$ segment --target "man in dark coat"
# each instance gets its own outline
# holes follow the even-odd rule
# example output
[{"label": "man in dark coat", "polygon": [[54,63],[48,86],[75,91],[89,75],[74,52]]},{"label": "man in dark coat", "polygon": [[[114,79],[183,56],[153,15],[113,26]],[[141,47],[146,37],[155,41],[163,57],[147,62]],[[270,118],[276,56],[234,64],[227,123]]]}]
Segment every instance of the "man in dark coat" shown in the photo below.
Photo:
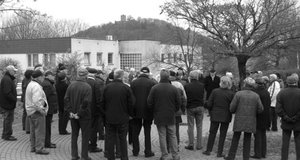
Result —
[{"label": "man in dark coat", "polygon": [[194,150],[194,119],[196,122],[197,140],[196,147],[199,151],[202,147],[202,128],[204,109],[203,107],[204,103],[204,84],[198,81],[198,72],[196,71],[192,71],[189,76],[190,80],[190,83],[189,83],[184,86],[187,97],[187,111],[188,131],[189,145],[184,147],[189,150]]},{"label": "man in dark coat", "polygon": [[97,82],[95,78],[95,74],[97,73],[97,70],[93,68],[89,68],[87,69],[89,73],[88,74],[87,83],[91,86],[92,90],[91,112],[91,130],[89,144],[89,151],[92,152],[100,152],[103,150],[99,148],[97,146],[97,140],[98,124],[101,113],[100,108],[101,91],[100,84]]},{"label": "man in dark coat", "polygon": [[144,127],[145,145],[145,157],[151,157],[155,155],[152,151],[151,146],[151,126],[153,119],[153,111],[148,107],[147,103],[147,99],[150,91],[152,87],[156,84],[153,80],[149,79],[149,75],[150,71],[148,67],[144,67],[141,69],[141,73],[139,77],[130,84],[131,88],[136,99],[136,102],[134,106],[133,125],[133,155],[136,156],[139,154],[140,147],[139,144],[139,136],[142,126]]},{"label": "man in dark coat", "polygon": [[64,109],[64,99],[66,91],[68,87],[68,85],[66,75],[64,72],[61,72],[57,74],[57,80],[55,86],[57,94],[58,99],[59,115],[58,128],[60,136],[61,135],[69,135],[70,133],[66,130],[69,119],[69,113],[67,113]]},{"label": "man in dark coat", "polygon": [[[90,129],[91,111],[90,105],[92,100],[92,90],[90,86],[86,81],[87,76],[88,72],[85,68],[81,67],[77,69],[77,77],[76,81],[72,82],[69,86],[66,92],[64,100],[65,100],[65,110],[69,113],[70,117],[72,131],[71,138],[71,150],[72,160],[76,160],[79,159],[77,142],[79,134],[79,130],[81,130],[82,136],[81,159],[84,160],[91,160],[91,159],[88,155],[88,149],[90,133]],[[86,108],[83,110],[88,110],[88,114],[85,114],[85,116],[78,115],[78,113],[81,109]],[[84,106],[84,104],[86,105],[88,106]]]},{"label": "man in dark coat", "polygon": [[3,117],[3,126],[2,139],[10,141],[14,141],[18,139],[11,135],[13,134],[12,126],[14,119],[14,110],[16,106],[17,98],[16,86],[14,81],[17,70],[13,65],[10,65],[6,67],[6,72],[4,76],[1,80],[0,89],[0,106],[2,110]]},{"label": "man in dark coat", "polygon": [[24,74],[24,79],[22,81],[22,91],[21,102],[23,102],[23,108],[22,123],[23,130],[26,130],[26,133],[29,133],[30,132],[29,121],[29,120],[27,116],[25,105],[25,97],[26,89],[31,80],[31,76],[33,72],[33,70],[29,69],[27,69]]},{"label": "man in dark coat", "polygon": [[55,144],[51,142],[51,125],[53,117],[54,116],[52,115],[57,113],[58,103],[57,97],[56,90],[54,86],[55,76],[53,72],[49,70],[45,72],[45,78],[41,85],[42,85],[44,91],[46,95],[49,109],[48,110],[46,117],[46,123],[45,128],[46,126],[45,139],[45,148],[56,148],[56,146]]},{"label": "man in dark coat", "polygon": [[154,118],[154,122],[157,126],[157,128],[159,135],[160,146],[162,155],[161,156],[161,160],[167,159],[168,155],[168,149],[166,137],[168,133],[169,139],[169,144],[170,151],[174,160],[179,160],[180,158],[178,151],[178,147],[176,135],[175,118],[175,113],[179,110],[181,103],[181,99],[180,94],[175,86],[170,83],[169,78],[170,74],[168,70],[163,69],[160,73],[160,81],[158,85],[153,86],[150,92],[149,96],[147,100],[149,106],[153,110]]},{"label": "man in dark coat", "polygon": [[216,71],[213,69],[211,69],[209,75],[210,76],[205,77],[204,82],[206,93],[206,99],[207,101],[213,89],[218,88],[219,88],[220,78],[221,77],[216,76]]},{"label": "man in dark coat", "polygon": [[288,87],[280,91],[277,96],[276,111],[276,112],[281,118],[281,127],[283,131],[282,134],[282,143],[281,156],[281,160],[288,160],[289,150],[289,146],[291,134],[293,131],[296,145],[296,160],[300,159],[300,105],[300,89],[297,87],[298,77],[290,76],[286,80]]},{"label": "man in dark coat", "polygon": [[107,156],[108,160],[115,160],[114,148],[114,144],[116,144],[116,134],[120,142],[121,154],[121,160],[128,160],[128,155],[127,142],[126,138],[128,130],[128,123],[130,118],[133,114],[133,107],[135,99],[131,90],[129,86],[123,83],[124,71],[120,69],[114,70],[114,77],[113,81],[108,84],[104,89],[103,94],[101,100],[101,106],[105,114],[106,126],[106,135],[105,139],[106,143]]},{"label": "man in dark coat", "polygon": [[255,90],[255,91],[259,96],[261,101],[264,108],[263,112],[259,114],[257,114],[256,125],[256,129],[254,145],[254,155],[250,157],[253,158],[258,158],[256,159],[264,158],[266,157],[267,147],[266,135],[266,131],[268,127],[269,121],[269,110],[271,102],[271,99],[267,90],[265,86],[265,81],[261,78],[257,78],[256,81],[257,86]]}]

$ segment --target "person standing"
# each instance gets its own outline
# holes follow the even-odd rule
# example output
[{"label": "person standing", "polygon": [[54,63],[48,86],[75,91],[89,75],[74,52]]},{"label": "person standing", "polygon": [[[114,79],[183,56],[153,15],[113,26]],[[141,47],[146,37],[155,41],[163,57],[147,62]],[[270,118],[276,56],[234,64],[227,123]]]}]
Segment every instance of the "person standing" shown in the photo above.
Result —
[{"label": "person standing", "polygon": [[255,159],[265,158],[266,156],[267,150],[267,146],[266,129],[268,128],[269,120],[269,110],[271,102],[270,96],[268,91],[266,89],[265,85],[266,85],[264,80],[261,78],[259,78],[255,80],[257,85],[255,91],[260,97],[260,99],[264,108],[263,112],[259,114],[257,114],[256,127],[256,132],[254,136],[255,137],[254,144],[254,155],[250,157],[253,158],[257,158]]},{"label": "person standing", "polygon": [[168,133],[168,139],[169,143],[170,151],[174,160],[180,160],[176,135],[175,118],[175,113],[179,110],[181,103],[181,98],[179,93],[176,87],[175,87],[170,83],[169,78],[170,74],[168,70],[164,69],[160,71],[160,81],[157,85],[153,86],[150,92],[148,97],[147,102],[149,106],[153,111],[154,117],[154,122],[157,126],[159,136],[160,148],[162,154],[160,160],[166,160],[168,156],[167,135]]},{"label": "person standing", "polygon": [[46,95],[49,108],[46,117],[46,124],[45,143],[45,147],[48,148],[56,148],[56,144],[52,143],[51,140],[51,125],[53,117],[54,116],[52,115],[57,113],[58,103],[56,90],[54,86],[55,81],[55,77],[54,73],[50,70],[47,70],[45,73],[45,78],[43,82],[42,81],[42,85],[44,92]]},{"label": "person standing", "polygon": [[18,139],[14,137],[13,135],[12,137],[13,131],[12,126],[14,119],[14,112],[16,105],[17,99],[17,95],[16,86],[14,81],[15,79],[15,75],[18,70],[12,65],[10,65],[6,67],[6,72],[2,79],[1,78],[0,91],[0,106],[2,110],[3,118],[3,124],[2,139],[9,141],[14,141]]},{"label": "person standing", "polygon": [[45,145],[45,133],[46,129],[45,126],[46,122],[45,121],[45,117],[47,114],[49,108],[48,107],[47,98],[45,94],[41,85],[44,80],[44,76],[41,70],[35,70],[32,74],[32,80],[28,85],[26,91],[25,105],[30,124],[30,136],[31,152],[36,152],[34,153],[39,154],[46,155],[50,153],[44,149]]},{"label": "person standing", "polygon": [[188,130],[188,134],[189,142],[188,146],[185,146],[185,149],[192,150],[194,150],[194,124],[196,123],[197,140],[196,145],[196,149],[198,150],[202,149],[202,128],[204,109],[203,107],[204,103],[204,84],[199,81],[198,80],[199,72],[195,70],[191,71],[189,75],[190,83],[189,83],[184,86],[187,97],[187,114]]},{"label": "person standing", "polygon": [[216,71],[213,69],[211,69],[208,76],[206,78],[205,76],[204,82],[206,93],[206,99],[207,101],[210,95],[213,90],[214,89],[219,88],[220,78],[221,77],[216,76]]},{"label": "person standing", "polygon": [[220,133],[218,146],[217,157],[225,157],[223,154],[223,150],[225,139],[226,137],[229,124],[231,122],[232,116],[229,109],[230,108],[230,104],[234,96],[234,92],[231,90],[232,82],[229,76],[223,76],[220,80],[220,88],[213,90],[210,96],[208,101],[207,108],[209,111],[211,116],[210,117],[210,121],[211,121],[210,125],[209,134],[206,151],[202,153],[209,156],[211,152],[212,151],[216,136],[217,132],[220,126]]},{"label": "person standing", "polygon": [[244,132],[243,157],[244,160],[249,160],[250,156],[251,136],[251,134],[256,132],[256,117],[257,113],[261,113],[263,110],[263,106],[260,100],[260,96],[253,91],[252,91],[255,84],[255,80],[249,77],[247,77],[244,81],[244,88],[236,93],[230,105],[230,109],[231,113],[235,113],[235,115],[233,127],[234,134],[232,139],[231,144],[228,155],[225,159],[228,160],[234,160],[236,155],[236,153],[238,146],[240,137],[242,132]]},{"label": "person standing", "polygon": [[26,109],[25,106],[25,97],[26,89],[31,80],[31,76],[33,72],[33,70],[29,69],[27,69],[24,74],[24,78],[25,77],[22,81],[22,91],[21,102],[23,102],[23,108],[22,123],[22,127],[24,131],[25,129],[26,133],[30,133],[30,129],[29,122],[27,115]]},{"label": "person standing", "polygon": [[64,108],[64,100],[65,94],[67,90],[68,86],[66,75],[64,72],[59,72],[57,75],[57,80],[55,86],[57,94],[58,102],[58,113],[59,111],[58,118],[59,116],[58,125],[58,130],[60,135],[67,135],[71,134],[66,130],[69,119],[69,113],[66,112]]},{"label": "person standing", "polygon": [[288,86],[286,87],[288,88],[281,90],[277,96],[276,111],[276,112],[281,118],[282,138],[281,159],[282,160],[288,160],[289,152],[289,147],[291,134],[293,131],[296,147],[296,160],[300,159],[300,90],[297,86],[298,80],[298,78],[294,76],[289,76],[286,81]]},{"label": "person standing", "polygon": [[87,83],[91,86],[92,90],[91,112],[91,127],[89,145],[89,151],[92,152],[100,152],[103,150],[97,147],[97,140],[98,126],[99,120],[101,113],[100,109],[101,90],[100,91],[101,87],[100,84],[96,81],[95,76],[95,75],[97,72],[97,70],[93,68],[87,68],[88,72]]},{"label": "person standing", "polygon": [[[78,139],[80,129],[82,134],[81,149],[81,160],[92,160],[88,155],[88,149],[90,133],[91,108],[90,106],[92,99],[92,90],[90,86],[86,81],[88,72],[84,67],[79,67],[77,70],[77,80],[71,83],[67,89],[64,100],[65,104],[65,109],[68,114],[69,112],[70,118],[72,131],[71,136],[71,152],[72,160],[76,160],[79,159],[77,141]],[[88,113],[82,115],[78,114],[78,112],[83,109]]]},{"label": "person standing", "polygon": [[107,156],[108,160],[115,160],[114,147],[116,143],[116,136],[118,140],[119,138],[120,144],[121,156],[121,160],[128,160],[128,155],[127,142],[126,138],[128,130],[129,117],[133,115],[133,107],[135,99],[131,90],[129,86],[123,83],[124,70],[118,69],[114,71],[114,77],[113,81],[108,84],[104,89],[103,94],[101,101],[101,105],[105,114],[106,119],[106,135],[105,139],[106,143]]},{"label": "person standing", "polygon": [[268,130],[277,131],[278,131],[277,124],[277,115],[275,111],[276,101],[277,94],[280,92],[281,88],[280,89],[280,84],[277,80],[277,78],[278,78],[276,74],[271,74],[270,77],[270,85],[268,89],[268,91],[270,95],[271,99],[270,112],[270,121]]},{"label": "person standing", "polygon": [[136,156],[139,154],[140,147],[139,140],[139,135],[142,127],[142,125],[144,129],[145,149],[144,154],[145,152],[145,157],[151,157],[155,155],[152,151],[151,146],[151,126],[153,119],[153,111],[148,107],[147,103],[147,99],[151,89],[156,83],[153,80],[149,79],[149,75],[150,71],[148,67],[144,67],[141,69],[141,73],[139,77],[130,84],[131,88],[136,99],[136,102],[133,109],[134,110],[133,117],[133,137],[132,135],[133,141],[133,155]]}]

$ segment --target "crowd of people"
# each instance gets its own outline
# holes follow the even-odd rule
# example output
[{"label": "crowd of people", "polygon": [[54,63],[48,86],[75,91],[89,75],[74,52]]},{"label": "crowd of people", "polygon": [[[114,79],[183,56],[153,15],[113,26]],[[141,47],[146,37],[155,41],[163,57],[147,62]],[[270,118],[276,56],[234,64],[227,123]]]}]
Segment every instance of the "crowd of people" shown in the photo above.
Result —
[{"label": "crowd of people", "polygon": [[[22,83],[22,100],[24,110],[22,119],[23,129],[30,137],[31,152],[44,155],[50,154],[45,148],[56,148],[56,144],[51,142],[51,125],[54,114],[59,113],[58,130],[60,135],[71,135],[71,154],[72,160],[91,160],[87,152],[100,152],[104,150],[97,145],[97,140],[105,140],[104,155],[108,160],[117,158],[128,160],[128,144],[132,145],[132,154],[137,157],[140,153],[140,145],[139,136],[143,126],[145,143],[144,157],[152,157],[156,154],[152,151],[151,136],[152,123],[156,124],[161,152],[160,160],[167,160],[170,152],[174,160],[180,160],[179,144],[180,140],[180,125],[183,113],[187,115],[188,131],[188,143],[184,148],[188,150],[203,150],[203,156],[211,154],[218,130],[220,131],[217,153],[217,157],[223,157],[227,160],[234,160],[237,150],[241,134],[243,133],[243,160],[251,158],[259,159],[267,157],[267,131],[278,131],[277,124],[277,116],[281,117],[282,141],[281,160],[288,160],[290,138],[293,131],[296,145],[296,158],[300,159],[300,90],[298,86],[299,78],[296,73],[288,76],[284,82],[277,73],[264,77],[261,71],[250,74],[238,86],[234,81],[233,73],[228,72],[223,76],[219,77],[214,69],[209,70],[209,75],[204,77],[200,70],[193,70],[187,75],[182,67],[176,70],[162,69],[157,79],[152,77],[149,67],[142,67],[137,75],[133,68],[127,72],[121,69],[114,69],[107,76],[103,76],[103,71],[92,68],[78,67],[76,80],[69,80],[67,67],[60,63],[56,71],[44,69],[42,65],[35,66],[33,70],[29,69],[25,71]],[[3,126],[2,139],[9,141],[17,140],[13,135],[12,124],[14,120],[14,112],[17,100],[16,86],[14,81],[17,70],[14,66],[8,65],[0,84],[0,105],[3,116]],[[205,110],[209,110],[210,126],[208,139],[205,150],[202,140],[202,129]],[[223,153],[223,149],[229,126],[233,118],[233,135],[227,156]],[[79,156],[77,143],[79,134],[81,130],[81,155]],[[254,155],[250,155],[252,134],[254,137]],[[68,121],[71,125],[71,132],[67,131]],[[196,131],[196,142],[194,136],[194,127]]]}]

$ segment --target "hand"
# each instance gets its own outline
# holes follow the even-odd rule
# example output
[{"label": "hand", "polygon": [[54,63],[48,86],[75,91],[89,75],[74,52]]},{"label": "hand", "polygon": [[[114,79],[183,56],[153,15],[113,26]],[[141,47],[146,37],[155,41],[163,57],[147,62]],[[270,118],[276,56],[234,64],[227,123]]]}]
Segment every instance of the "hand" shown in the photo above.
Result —
[{"label": "hand", "polygon": [[76,114],[78,113],[74,114],[74,118],[77,119],[81,118]]},{"label": "hand", "polygon": [[70,119],[74,118],[74,113],[71,112],[69,116],[69,118],[72,118]]}]

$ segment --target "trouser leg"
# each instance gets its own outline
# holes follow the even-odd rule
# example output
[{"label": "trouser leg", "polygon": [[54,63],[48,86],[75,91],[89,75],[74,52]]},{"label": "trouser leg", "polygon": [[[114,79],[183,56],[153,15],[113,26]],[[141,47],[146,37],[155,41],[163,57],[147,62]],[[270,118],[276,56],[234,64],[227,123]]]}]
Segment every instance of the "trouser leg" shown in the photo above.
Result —
[{"label": "trouser leg", "polygon": [[226,160],[234,160],[236,155],[237,150],[240,137],[241,133],[242,132],[234,132],[231,144],[229,151],[228,156]]},{"label": "trouser leg", "polygon": [[281,160],[288,160],[289,150],[289,146],[291,134],[292,131],[290,130],[283,130],[282,133],[282,143],[281,156]]},{"label": "trouser leg", "polygon": [[220,130],[220,134],[219,138],[218,149],[217,154],[221,156],[223,153],[224,144],[226,137],[229,124],[230,123],[221,123]]},{"label": "trouser leg", "polygon": [[243,149],[243,160],[249,160],[250,156],[251,139],[251,137],[252,133],[250,133],[244,132],[244,136]]},{"label": "trouser leg", "polygon": [[218,130],[219,126],[220,123],[218,122],[212,122],[212,120],[210,124],[209,135],[207,144],[207,148],[206,151],[210,152],[212,151],[215,140],[216,134]]}]

